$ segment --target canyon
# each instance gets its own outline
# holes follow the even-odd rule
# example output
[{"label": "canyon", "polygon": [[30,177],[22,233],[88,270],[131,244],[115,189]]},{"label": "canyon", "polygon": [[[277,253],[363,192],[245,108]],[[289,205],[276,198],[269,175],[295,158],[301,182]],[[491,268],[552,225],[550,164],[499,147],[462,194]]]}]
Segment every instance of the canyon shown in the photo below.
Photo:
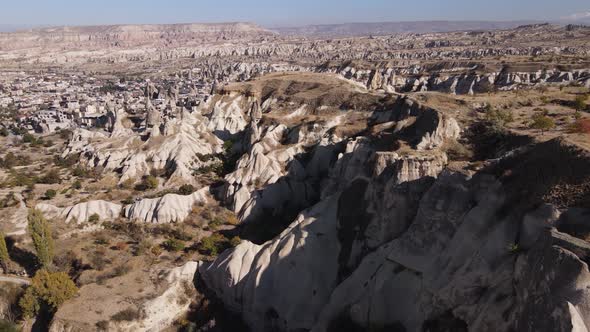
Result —
[{"label": "canyon", "polygon": [[[18,321],[26,330],[36,326],[52,332],[112,331],[587,331],[590,324],[587,217],[590,213],[590,143],[588,134],[590,81],[590,27],[540,24],[420,31],[355,34],[328,27],[309,34],[297,29],[271,31],[250,23],[221,24],[137,25],[44,28],[0,34],[0,92],[2,139],[0,231],[7,235],[11,264],[1,269],[4,274],[34,281],[39,265],[29,262],[36,249],[29,235],[30,211],[38,211],[51,225],[56,252],[51,269],[65,273],[77,287],[77,293],[52,311]],[[0,319],[9,320],[12,295],[2,293]]]}]

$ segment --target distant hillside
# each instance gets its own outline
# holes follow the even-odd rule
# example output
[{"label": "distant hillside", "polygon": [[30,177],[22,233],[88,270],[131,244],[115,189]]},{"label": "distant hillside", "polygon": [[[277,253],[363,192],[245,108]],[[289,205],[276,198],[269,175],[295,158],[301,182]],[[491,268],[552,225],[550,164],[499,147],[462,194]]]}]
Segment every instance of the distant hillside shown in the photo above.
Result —
[{"label": "distant hillside", "polygon": [[0,33],[0,49],[14,49],[40,46],[45,47],[57,46],[64,47],[92,47],[149,45],[165,47],[180,44],[217,41],[240,40],[274,35],[274,33],[253,23],[243,23],[239,23],[189,24],[174,24],[118,25],[45,27],[6,33]]},{"label": "distant hillside", "polygon": [[473,30],[486,30],[507,29],[514,28],[520,25],[534,23],[530,21],[508,21],[504,22],[482,21],[410,21],[406,22],[390,22],[368,23],[352,23],[336,24],[312,25],[297,27],[287,27],[270,29],[281,34],[286,35],[320,36],[324,37],[329,36],[353,36],[384,35],[398,33],[418,33],[443,32]]}]

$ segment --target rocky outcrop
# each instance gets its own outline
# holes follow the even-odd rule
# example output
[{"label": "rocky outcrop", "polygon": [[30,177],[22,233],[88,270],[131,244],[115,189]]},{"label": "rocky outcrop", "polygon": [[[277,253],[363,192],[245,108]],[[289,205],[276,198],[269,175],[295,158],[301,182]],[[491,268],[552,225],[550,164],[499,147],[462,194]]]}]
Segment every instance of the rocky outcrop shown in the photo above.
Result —
[{"label": "rocky outcrop", "polygon": [[98,132],[92,132],[82,129],[77,130],[62,156],[79,155],[82,164],[91,167],[101,167],[109,171],[116,171],[120,173],[120,183],[130,180],[138,180],[143,176],[148,175],[153,170],[166,171],[170,173],[168,184],[194,182],[193,171],[209,164],[210,160],[201,160],[203,156],[216,154],[222,152],[222,142],[207,129],[206,119],[195,113],[191,113],[185,110],[179,118],[170,118],[163,126],[162,135],[151,136],[144,142],[141,137],[142,133],[129,130],[121,130],[112,133],[110,137]]},{"label": "rocky outcrop", "polygon": [[116,219],[121,215],[122,209],[121,205],[105,201],[100,200],[96,201],[91,201],[77,204],[73,206],[63,208],[57,207],[53,205],[42,203],[37,204],[35,208],[43,213],[48,218],[53,218],[65,220],[68,223],[73,221],[79,224],[87,222],[91,216],[96,215],[99,217],[100,221],[111,221]]},{"label": "rocky outcrop", "polygon": [[[559,208],[565,201],[588,198],[587,188],[548,197],[565,183],[573,184],[589,175],[584,169],[590,162],[585,153],[559,141],[551,141],[502,159],[485,171],[474,175],[444,171],[439,176],[431,156],[409,160],[390,153],[369,154],[366,145],[356,143],[340,160],[348,165],[337,167],[342,184],[327,191],[319,203],[303,212],[276,238],[259,246],[245,241],[213,262],[200,268],[202,278],[228,308],[240,314],[254,331],[283,330],[338,331],[344,329],[361,330],[376,328],[414,331],[445,328],[455,331],[556,331],[585,330],[590,312],[584,301],[588,274],[586,259],[590,246],[580,238],[580,224],[589,210]],[[522,197],[522,190],[535,174],[545,174],[549,169],[552,175],[528,186],[529,194]],[[567,163],[572,167],[559,167]]]},{"label": "rocky outcrop", "polygon": [[206,204],[209,200],[209,188],[207,187],[199,190],[190,195],[167,194],[162,197],[151,199],[142,199],[130,205],[125,206],[123,213],[125,217],[131,221],[160,224],[165,223],[176,223],[183,222],[189,215],[194,205],[198,203]]},{"label": "rocky outcrop", "polygon": [[529,71],[515,71],[508,66],[503,68],[491,69],[486,72],[482,72],[480,66],[476,63],[469,67],[464,67],[459,64],[455,67],[441,69],[424,67],[417,65],[406,67],[379,67],[371,69],[358,69],[350,66],[328,69],[322,67],[319,71],[336,73],[347,79],[360,83],[372,90],[383,90],[389,92],[406,92],[434,91],[452,94],[466,94],[485,93],[495,90],[509,90],[545,84],[557,84],[584,83],[590,73],[589,68],[566,71],[555,69],[540,68]]}]

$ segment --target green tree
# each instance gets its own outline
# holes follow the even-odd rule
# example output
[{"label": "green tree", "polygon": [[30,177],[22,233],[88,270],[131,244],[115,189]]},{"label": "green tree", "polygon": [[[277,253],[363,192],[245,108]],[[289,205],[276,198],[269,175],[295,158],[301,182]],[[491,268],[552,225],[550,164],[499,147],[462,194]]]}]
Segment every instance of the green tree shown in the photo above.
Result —
[{"label": "green tree", "polygon": [[77,295],[78,289],[74,283],[66,273],[62,272],[51,273],[43,269],[37,272],[19,303],[24,316],[28,318],[34,317],[40,309],[45,309],[53,314],[63,303]]},{"label": "green tree", "polygon": [[33,209],[29,211],[28,220],[28,229],[33,241],[33,244],[37,254],[38,261],[43,267],[47,267],[52,263],[54,255],[54,245],[49,224],[39,210]]},{"label": "green tree", "polygon": [[555,123],[553,119],[547,116],[540,114],[535,114],[532,119],[533,120],[529,127],[532,129],[536,129],[541,130],[543,136],[546,130],[549,130],[555,127]]},{"label": "green tree", "polygon": [[6,269],[10,260],[8,251],[5,239],[5,235],[1,230],[0,232],[0,267],[2,267],[5,271]]}]

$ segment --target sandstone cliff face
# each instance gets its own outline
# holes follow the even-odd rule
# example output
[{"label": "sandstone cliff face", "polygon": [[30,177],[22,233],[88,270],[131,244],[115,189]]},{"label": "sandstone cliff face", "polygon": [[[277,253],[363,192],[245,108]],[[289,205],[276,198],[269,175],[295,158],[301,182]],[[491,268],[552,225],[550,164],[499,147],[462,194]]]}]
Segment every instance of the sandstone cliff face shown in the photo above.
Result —
[{"label": "sandstone cliff face", "polygon": [[[326,186],[320,202],[304,211],[276,238],[260,245],[245,241],[210,264],[203,265],[199,271],[204,281],[231,310],[238,312],[254,331],[293,330],[333,331],[375,328],[414,331],[445,328],[455,331],[556,331],[585,330],[590,312],[584,300],[589,273],[586,261],[588,244],[569,233],[581,223],[588,210],[567,208],[561,196],[551,194],[561,186],[588,178],[587,167],[590,161],[585,153],[562,141],[551,141],[519,152],[500,160],[479,173],[470,175],[444,170],[445,156],[401,157],[391,153],[371,153],[369,141],[353,140],[332,169],[331,184]],[[588,193],[582,188],[571,200],[583,201]],[[543,169],[552,171],[549,178],[537,179],[535,174],[547,174]],[[522,197],[523,189],[530,193]]]}]

